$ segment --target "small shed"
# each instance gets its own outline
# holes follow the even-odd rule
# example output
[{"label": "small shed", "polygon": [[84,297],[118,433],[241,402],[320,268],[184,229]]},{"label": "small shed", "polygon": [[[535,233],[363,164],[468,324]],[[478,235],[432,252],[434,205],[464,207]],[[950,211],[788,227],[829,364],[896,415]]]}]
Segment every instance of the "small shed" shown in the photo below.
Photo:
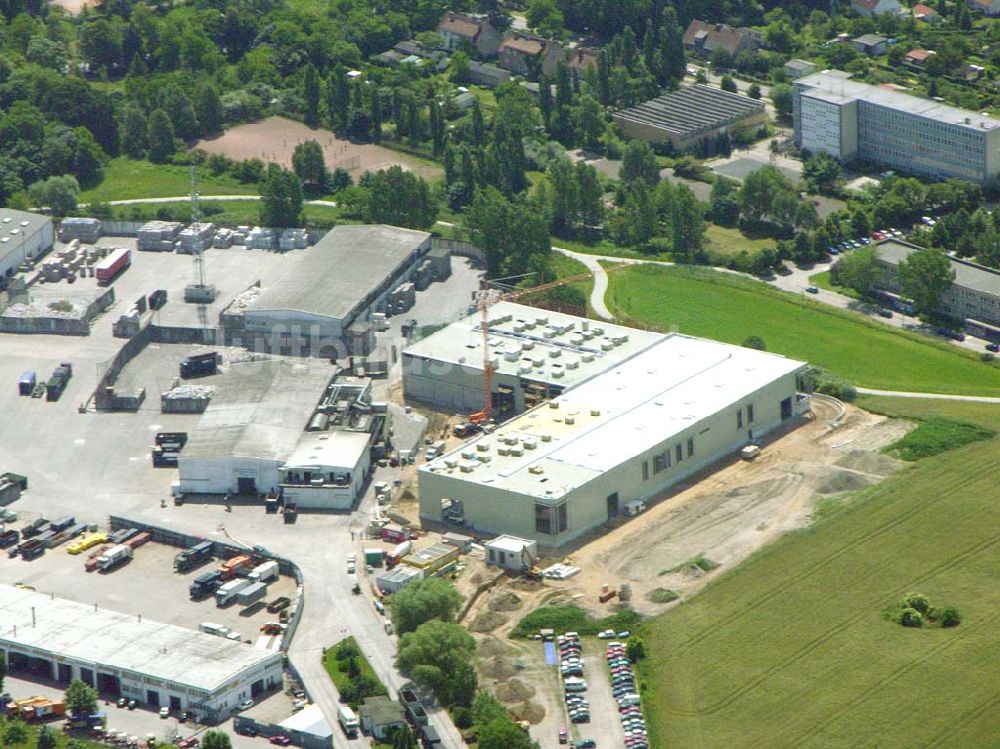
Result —
[{"label": "small shed", "polygon": [[852,40],[852,44],[856,50],[870,56],[879,56],[886,52],[888,38],[875,34],[865,34]]},{"label": "small shed", "polygon": [[473,538],[469,536],[456,533],[450,532],[444,534],[442,538],[442,544],[457,547],[461,553],[468,553],[473,542]]},{"label": "small shed", "polygon": [[522,572],[534,565],[538,558],[538,545],[536,541],[505,535],[501,535],[485,544],[487,565],[492,565],[516,572]]}]

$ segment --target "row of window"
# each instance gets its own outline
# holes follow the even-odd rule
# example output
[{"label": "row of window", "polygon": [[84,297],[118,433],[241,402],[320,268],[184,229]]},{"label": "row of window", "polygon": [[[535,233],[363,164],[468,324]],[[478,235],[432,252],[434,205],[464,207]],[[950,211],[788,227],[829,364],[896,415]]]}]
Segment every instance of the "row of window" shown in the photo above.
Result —
[{"label": "row of window", "polygon": [[[652,460],[653,469],[652,473],[655,475],[671,467],[671,448],[668,448],[660,453],[653,455]],[[685,456],[685,443],[679,442],[673,446],[673,455],[674,461],[678,464],[684,460]],[[694,454],[694,437],[689,437],[686,441],[686,457],[692,457]],[[648,459],[642,462],[642,475],[644,482],[650,478],[650,467]]]},{"label": "row of window", "polygon": [[566,531],[568,526],[567,515],[567,505],[565,502],[553,507],[547,504],[535,503],[535,525],[537,533],[554,536]]}]

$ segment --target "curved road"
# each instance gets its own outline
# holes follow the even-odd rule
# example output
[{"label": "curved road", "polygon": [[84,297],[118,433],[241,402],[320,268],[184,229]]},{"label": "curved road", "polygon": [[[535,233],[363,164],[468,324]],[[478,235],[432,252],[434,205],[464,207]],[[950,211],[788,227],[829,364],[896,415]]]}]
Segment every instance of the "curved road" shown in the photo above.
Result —
[{"label": "curved road", "polygon": [[919,399],[930,399],[975,402],[981,403],[1000,404],[1000,397],[962,395],[933,393],[898,391],[891,391],[856,387],[857,393],[868,395],[893,397]]}]

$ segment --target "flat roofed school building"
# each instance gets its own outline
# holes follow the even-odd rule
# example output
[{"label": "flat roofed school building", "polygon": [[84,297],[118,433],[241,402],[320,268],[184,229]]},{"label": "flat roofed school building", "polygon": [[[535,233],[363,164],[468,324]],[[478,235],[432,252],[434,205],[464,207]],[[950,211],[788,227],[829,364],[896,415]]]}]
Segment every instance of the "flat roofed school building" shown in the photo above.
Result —
[{"label": "flat roofed school building", "polygon": [[547,402],[419,468],[420,517],[428,521],[458,523],[477,533],[507,534],[538,541],[541,547],[559,547],[616,517],[629,501],[653,497],[679,481],[809,410],[807,364],[777,355],[673,333],[656,344]]}]

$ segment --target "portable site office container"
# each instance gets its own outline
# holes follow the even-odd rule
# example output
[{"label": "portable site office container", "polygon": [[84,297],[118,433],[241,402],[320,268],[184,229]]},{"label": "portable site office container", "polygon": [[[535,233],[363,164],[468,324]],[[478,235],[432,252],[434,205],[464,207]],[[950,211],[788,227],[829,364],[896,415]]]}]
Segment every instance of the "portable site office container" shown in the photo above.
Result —
[{"label": "portable site office container", "polygon": [[244,606],[248,606],[266,597],[267,591],[267,584],[260,582],[251,583],[237,592],[236,597],[237,603]]}]

